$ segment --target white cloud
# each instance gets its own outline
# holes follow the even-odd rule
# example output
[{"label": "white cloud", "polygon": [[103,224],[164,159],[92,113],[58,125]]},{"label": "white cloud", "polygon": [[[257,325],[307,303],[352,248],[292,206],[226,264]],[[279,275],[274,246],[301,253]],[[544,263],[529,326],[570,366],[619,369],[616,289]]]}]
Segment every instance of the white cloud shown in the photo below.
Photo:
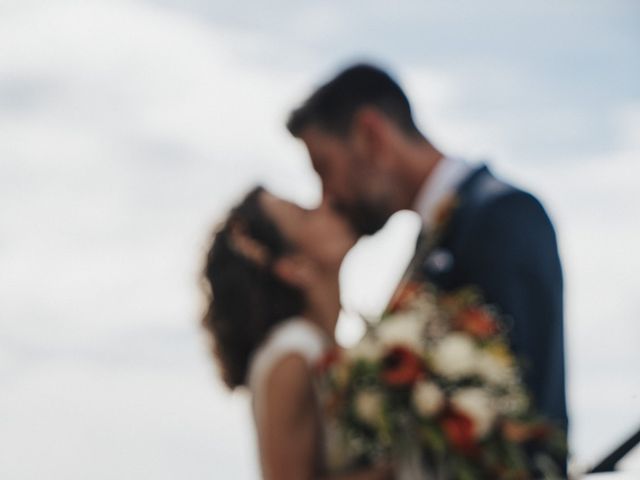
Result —
[{"label": "white cloud", "polygon": [[[5,182],[13,184],[0,194],[9,221],[3,241],[9,249],[32,253],[26,258],[8,254],[9,269],[5,286],[23,292],[2,307],[18,328],[27,328],[35,320],[15,317],[33,295],[53,317],[76,326],[90,317],[93,323],[129,323],[130,316],[105,307],[115,298],[134,301],[128,306],[139,312],[153,312],[152,303],[177,287],[173,284],[159,285],[157,280],[177,277],[182,284],[182,308],[194,300],[186,277],[194,272],[197,247],[204,238],[213,214],[219,215],[233,197],[262,172],[284,171],[298,187],[315,184],[303,161],[294,161],[280,118],[291,86],[291,77],[237,65],[230,54],[233,34],[211,30],[192,17],[178,16],[152,8],[113,2],[95,2],[23,12],[5,20],[0,37],[3,46],[0,71],[17,82],[36,82],[53,87],[29,107],[0,109],[0,122],[6,135],[0,145],[2,156],[13,160],[1,166]],[[141,311],[135,305],[139,290],[131,287],[146,283],[155,295]],[[76,314],[64,316],[75,305]],[[167,259],[166,251],[177,252]]]},{"label": "white cloud", "polygon": [[252,479],[257,477],[253,436],[251,430],[249,407],[246,397],[229,397],[211,386],[211,380],[200,364],[188,365],[197,371],[187,376],[183,370],[165,368],[161,371],[133,366],[121,368],[110,365],[103,366],[71,360],[50,362],[27,370],[7,388],[0,402],[3,413],[2,432],[0,436],[0,476],[11,479],[62,478],[130,479],[143,477],[169,480],[181,477],[193,479],[224,478]]}]

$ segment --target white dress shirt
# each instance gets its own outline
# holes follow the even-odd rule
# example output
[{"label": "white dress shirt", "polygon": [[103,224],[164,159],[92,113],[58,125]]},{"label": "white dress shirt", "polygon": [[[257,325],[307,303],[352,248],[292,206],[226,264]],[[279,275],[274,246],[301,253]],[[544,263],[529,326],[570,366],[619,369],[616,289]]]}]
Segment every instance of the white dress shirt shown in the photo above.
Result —
[{"label": "white dress shirt", "polygon": [[434,221],[434,217],[441,202],[451,194],[455,192],[458,187],[462,182],[473,170],[473,166],[465,160],[455,157],[448,157],[444,156],[438,163],[421,188],[416,198],[413,209],[421,216],[425,230],[429,230],[432,226]]}]

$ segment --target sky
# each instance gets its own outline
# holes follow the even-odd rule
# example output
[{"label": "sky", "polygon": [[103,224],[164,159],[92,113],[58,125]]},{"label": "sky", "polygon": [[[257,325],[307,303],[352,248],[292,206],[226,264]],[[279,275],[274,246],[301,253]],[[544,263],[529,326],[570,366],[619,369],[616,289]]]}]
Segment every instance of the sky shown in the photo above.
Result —
[{"label": "sky", "polygon": [[[637,188],[640,171],[640,4],[634,1],[521,2],[517,1],[311,1],[233,2],[185,0],[0,0],[0,392],[0,478],[27,480],[42,479],[257,478],[255,442],[247,393],[228,393],[219,381],[197,321],[203,307],[198,278],[211,229],[248,188],[258,181],[283,196],[310,206],[319,200],[320,188],[302,146],[288,135],[283,125],[289,111],[315,87],[348,63],[367,59],[390,69],[408,92],[421,130],[446,153],[489,164],[494,172],[538,194],[556,224],[566,277],[568,389],[573,457],[580,466],[594,462],[640,426],[640,320]],[[360,242],[347,259],[341,274],[344,310],[374,315],[381,309],[409,257],[418,224],[412,213],[397,214],[380,234]],[[361,325],[347,312],[339,324],[339,338],[346,345],[356,340]]]}]

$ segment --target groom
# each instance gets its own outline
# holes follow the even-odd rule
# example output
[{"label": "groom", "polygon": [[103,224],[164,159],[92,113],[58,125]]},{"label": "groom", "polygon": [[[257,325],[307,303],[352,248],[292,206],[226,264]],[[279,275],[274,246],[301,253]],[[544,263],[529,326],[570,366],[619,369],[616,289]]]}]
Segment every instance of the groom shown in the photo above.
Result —
[{"label": "groom", "polygon": [[489,303],[497,305],[512,323],[508,331],[513,350],[524,362],[524,378],[539,411],[566,429],[567,425],[565,392],[563,322],[563,280],[554,229],[544,209],[535,197],[495,177],[486,166],[473,166],[463,159],[447,155],[438,150],[415,125],[408,100],[399,85],[385,72],[373,66],[360,64],[350,67],[314,92],[290,117],[287,126],[292,135],[302,140],[306,146],[312,163],[322,182],[324,196],[337,210],[348,218],[359,234],[370,235],[382,228],[391,215],[400,210],[415,210],[423,220],[425,238],[435,234],[444,204],[455,205],[447,225],[438,234],[437,243],[420,265],[428,280],[445,291],[471,285],[480,289]]}]

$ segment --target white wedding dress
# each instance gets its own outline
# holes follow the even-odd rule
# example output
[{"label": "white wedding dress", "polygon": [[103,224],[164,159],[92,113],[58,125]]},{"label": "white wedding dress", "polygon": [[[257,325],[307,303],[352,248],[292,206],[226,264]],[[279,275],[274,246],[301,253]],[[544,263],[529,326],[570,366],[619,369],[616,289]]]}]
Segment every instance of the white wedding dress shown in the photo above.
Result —
[{"label": "white wedding dress", "polygon": [[[304,318],[294,317],[277,325],[253,355],[249,368],[248,385],[252,395],[252,403],[256,428],[259,439],[261,434],[259,427],[262,423],[261,419],[265,413],[264,401],[266,397],[265,385],[270,373],[279,361],[292,354],[298,354],[308,361],[311,371],[331,346],[331,341],[319,327]],[[347,471],[354,463],[354,459],[349,453],[349,449],[334,419],[321,416],[323,426],[322,439],[322,450],[328,474],[338,474]],[[419,463],[419,458],[411,455],[401,455],[396,464],[396,479],[401,480],[422,480],[429,477],[425,475]]]}]

